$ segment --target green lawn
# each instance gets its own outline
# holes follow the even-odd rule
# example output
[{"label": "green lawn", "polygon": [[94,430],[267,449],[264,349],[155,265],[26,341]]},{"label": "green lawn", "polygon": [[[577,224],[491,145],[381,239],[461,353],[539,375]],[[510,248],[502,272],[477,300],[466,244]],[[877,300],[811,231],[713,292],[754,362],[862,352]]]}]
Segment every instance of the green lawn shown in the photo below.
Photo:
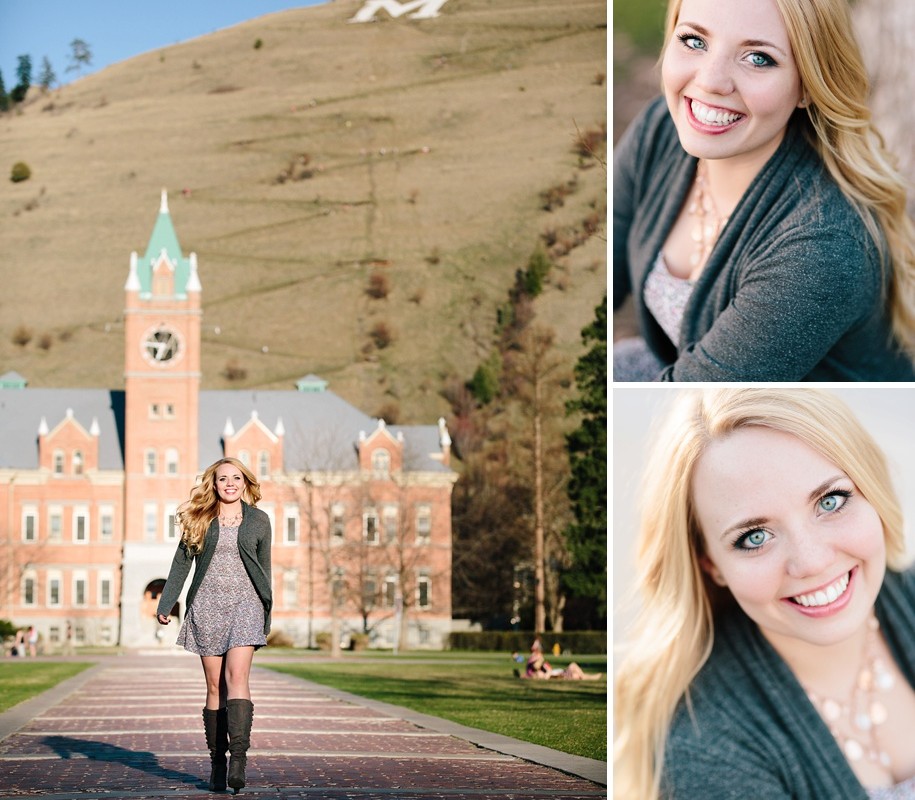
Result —
[{"label": "green lawn", "polygon": [[77,663],[69,662],[61,663],[23,661],[5,661],[0,664],[0,713],[19,703],[55,686],[62,681],[77,674],[91,665],[87,663]]},{"label": "green lawn", "polygon": [[[593,656],[576,657],[575,661],[588,672],[603,672],[605,677],[598,681],[535,681],[513,678],[511,660],[503,654],[453,652],[436,654],[351,654],[336,662],[310,662],[306,655],[300,663],[280,664],[263,663],[266,667],[369,698],[394,704],[470,726],[502,734],[562,751],[603,761],[607,760],[607,657]],[[570,658],[549,658],[553,666],[566,666]]]}]

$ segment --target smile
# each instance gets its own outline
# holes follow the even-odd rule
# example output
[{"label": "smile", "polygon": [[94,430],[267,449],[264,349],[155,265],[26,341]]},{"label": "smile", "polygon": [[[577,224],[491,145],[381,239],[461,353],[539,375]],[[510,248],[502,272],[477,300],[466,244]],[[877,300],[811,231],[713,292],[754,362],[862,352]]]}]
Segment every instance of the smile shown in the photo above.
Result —
[{"label": "smile", "polygon": [[725,133],[742,123],[747,115],[741,113],[722,108],[718,108],[707,105],[693,98],[685,97],[685,115],[688,122],[694,130],[707,135],[717,135]]},{"label": "smile", "polygon": [[732,124],[743,117],[745,115],[735,112],[728,111],[724,109],[717,109],[704,104],[697,100],[691,98],[690,103],[690,109],[695,118],[699,121],[705,124],[719,126],[724,126]]},{"label": "smile", "polygon": [[846,573],[838,579],[828,586],[813,593],[797,595],[789,599],[794,602],[805,607],[821,607],[831,604],[844,595],[848,588],[850,580],[850,573]]}]

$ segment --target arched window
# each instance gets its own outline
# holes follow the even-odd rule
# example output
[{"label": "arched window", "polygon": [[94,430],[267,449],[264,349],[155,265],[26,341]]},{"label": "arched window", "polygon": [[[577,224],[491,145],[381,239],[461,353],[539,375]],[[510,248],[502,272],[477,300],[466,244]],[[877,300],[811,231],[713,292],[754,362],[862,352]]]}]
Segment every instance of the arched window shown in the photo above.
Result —
[{"label": "arched window", "polygon": [[377,448],[372,454],[372,471],[377,475],[381,475],[385,476],[389,474],[390,470],[391,457],[389,452],[383,448]]},{"label": "arched window", "polygon": [[64,472],[64,452],[61,450],[55,450],[53,454],[53,473],[56,475],[62,475]]},{"label": "arched window", "polygon": [[269,477],[270,469],[270,457],[269,452],[262,450],[258,454],[258,458],[257,475],[260,480]]},{"label": "arched window", "polygon": [[82,475],[83,473],[84,462],[81,450],[74,450],[72,458],[72,471],[74,475]]}]

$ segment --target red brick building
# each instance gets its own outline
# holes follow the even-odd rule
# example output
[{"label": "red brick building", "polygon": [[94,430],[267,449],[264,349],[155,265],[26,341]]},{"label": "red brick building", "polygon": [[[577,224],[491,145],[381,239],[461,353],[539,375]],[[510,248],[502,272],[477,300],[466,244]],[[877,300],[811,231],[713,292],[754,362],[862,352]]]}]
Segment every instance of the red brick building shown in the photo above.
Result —
[{"label": "red brick building", "polygon": [[[369,629],[369,642],[390,647],[400,632],[407,647],[441,647],[451,626],[451,490],[457,474],[449,467],[450,441],[445,425],[390,426],[369,417],[327,389],[326,381],[309,374],[288,391],[205,391],[200,388],[201,283],[195,254],[183,257],[163,193],[162,204],[145,255],[132,254],[125,289],[125,390],[31,389],[15,371],[0,378],[0,617],[21,626],[36,625],[48,649],[71,644],[165,647],[174,642],[178,626],[158,627],[153,614],[178,538],[174,514],[203,468],[225,455],[238,457],[258,475],[263,491],[262,508],[273,522],[273,628],[303,646],[335,627],[342,637]],[[184,594],[173,612],[183,620]]]}]

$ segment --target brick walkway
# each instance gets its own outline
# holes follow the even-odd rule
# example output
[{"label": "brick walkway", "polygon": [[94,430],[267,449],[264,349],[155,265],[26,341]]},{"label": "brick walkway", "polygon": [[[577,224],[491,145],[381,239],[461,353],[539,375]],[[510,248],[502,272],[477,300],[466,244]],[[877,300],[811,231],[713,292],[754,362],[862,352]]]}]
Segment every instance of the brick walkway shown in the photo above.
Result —
[{"label": "brick walkway", "polygon": [[[606,765],[478,731],[255,667],[251,680],[255,713],[245,789],[240,793],[263,798],[316,798],[364,800],[438,800],[536,800],[540,798],[589,799],[606,797]],[[109,798],[197,798],[210,794],[203,779],[210,772],[201,723],[202,673],[197,661],[184,656],[106,658],[76,678],[0,716],[0,800],[32,796],[55,800]]]}]

